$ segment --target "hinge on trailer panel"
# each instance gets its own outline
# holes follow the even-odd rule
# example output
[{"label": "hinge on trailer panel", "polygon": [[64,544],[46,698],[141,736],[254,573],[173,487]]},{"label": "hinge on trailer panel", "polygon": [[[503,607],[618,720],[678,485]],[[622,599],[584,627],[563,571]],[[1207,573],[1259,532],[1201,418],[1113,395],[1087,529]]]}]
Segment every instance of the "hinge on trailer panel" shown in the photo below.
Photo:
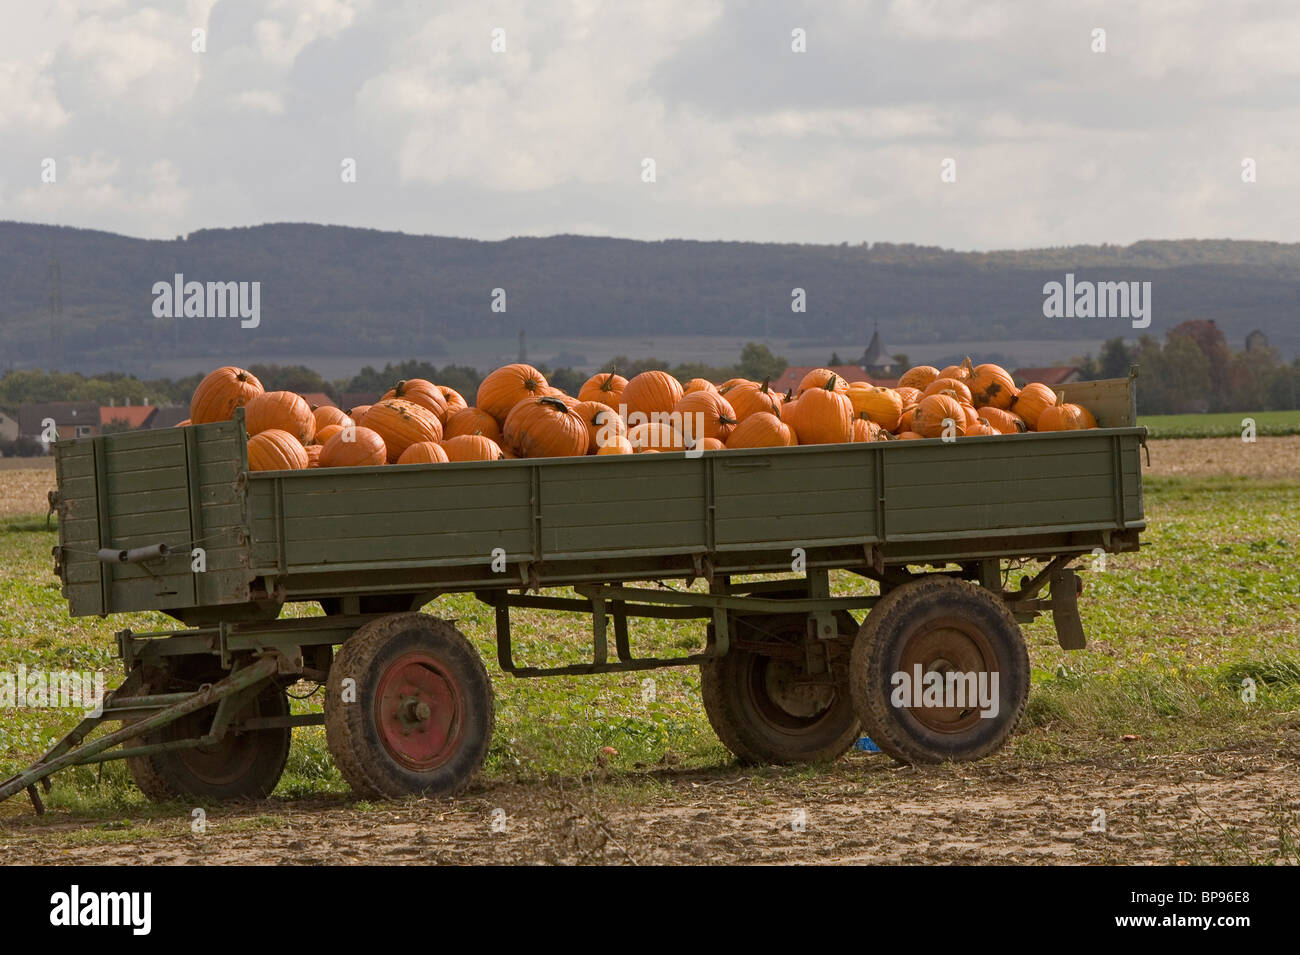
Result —
[{"label": "hinge on trailer panel", "polygon": [[865,558],[868,563],[876,574],[883,575],[885,567],[882,548],[875,544],[863,544]]}]

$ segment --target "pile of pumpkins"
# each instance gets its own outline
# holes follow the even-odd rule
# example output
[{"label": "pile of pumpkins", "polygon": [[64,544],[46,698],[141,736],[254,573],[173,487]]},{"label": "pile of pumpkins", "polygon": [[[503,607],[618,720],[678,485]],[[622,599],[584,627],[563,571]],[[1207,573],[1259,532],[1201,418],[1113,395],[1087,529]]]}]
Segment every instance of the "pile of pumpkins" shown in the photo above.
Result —
[{"label": "pile of pumpkins", "polygon": [[895,388],[845,381],[829,369],[816,369],[805,375],[796,392],[776,393],[765,383],[736,378],[717,385],[700,377],[683,383],[664,371],[645,371],[629,380],[609,371],[590,377],[575,397],[549,385],[541,371],[521,362],[493,370],[480,384],[472,406],[456,390],[421,379],[399,381],[374,404],[344,411],[334,407],[314,407],[292,391],[267,391],[251,372],[228,365],[207,375],[195,391],[186,425],[230,420],[238,407],[244,407],[250,469],[257,471],[550,457],[731,449],[974,436],[1096,428],[1092,414],[1038,382],[1018,389],[1005,369],[993,364],[974,365],[968,357],[962,364],[941,369],[923,365],[908,369]]}]

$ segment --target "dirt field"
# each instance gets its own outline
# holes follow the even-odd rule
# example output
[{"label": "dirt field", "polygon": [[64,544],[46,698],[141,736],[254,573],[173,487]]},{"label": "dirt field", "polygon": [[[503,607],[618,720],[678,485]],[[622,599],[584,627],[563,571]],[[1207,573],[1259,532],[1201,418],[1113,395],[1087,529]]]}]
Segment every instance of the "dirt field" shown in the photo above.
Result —
[{"label": "dirt field", "polygon": [[831,769],[660,771],[609,780],[480,785],[457,800],[354,806],[342,800],[278,801],[210,812],[205,834],[192,833],[190,810],[173,807],[167,815],[106,822],[41,822],[28,813],[0,823],[0,864],[75,862],[102,865],[224,863],[262,864],[439,863],[549,864],[890,863],[959,864],[1061,863],[1198,864],[1296,861],[1299,732],[1267,749],[1039,766],[997,758],[980,764],[920,769],[900,767],[884,756],[853,754]]},{"label": "dirt field", "polygon": [[1250,444],[1238,438],[1214,438],[1149,441],[1150,467],[1144,462],[1144,475],[1165,477],[1241,477],[1268,480],[1300,479],[1300,434],[1280,437],[1262,437]]}]

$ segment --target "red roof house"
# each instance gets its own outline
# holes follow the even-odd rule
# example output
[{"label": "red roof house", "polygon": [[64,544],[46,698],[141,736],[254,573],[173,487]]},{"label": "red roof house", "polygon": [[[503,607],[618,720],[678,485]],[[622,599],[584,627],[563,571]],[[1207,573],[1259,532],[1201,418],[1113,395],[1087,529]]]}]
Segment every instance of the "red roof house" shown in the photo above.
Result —
[{"label": "red roof house", "polygon": [[1013,379],[1018,386],[1036,382],[1051,386],[1073,382],[1079,380],[1079,368],[1070,366],[1053,366],[1049,367],[1025,368],[1017,368],[1012,374]]},{"label": "red roof house", "polygon": [[123,406],[100,406],[99,411],[99,423],[103,428],[113,423],[124,424],[131,430],[135,430],[147,427],[157,410],[156,406],[145,405],[139,406],[121,405]]}]

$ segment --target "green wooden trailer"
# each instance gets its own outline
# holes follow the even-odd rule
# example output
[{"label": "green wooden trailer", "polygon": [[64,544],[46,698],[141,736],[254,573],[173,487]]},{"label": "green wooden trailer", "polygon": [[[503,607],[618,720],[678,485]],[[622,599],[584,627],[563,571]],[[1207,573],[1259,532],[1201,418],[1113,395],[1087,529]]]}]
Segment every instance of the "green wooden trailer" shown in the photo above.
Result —
[{"label": "green wooden trailer", "polygon": [[[54,565],[73,616],[155,610],[179,623],[165,632],[116,634],[127,679],[32,768],[0,785],[0,800],[25,789],[42,809],[36,785],[64,766],[125,757],[140,788],[152,798],[238,798],[269,794],[283,770],[293,726],[323,723],[336,764],[355,791],[368,797],[456,793],[482,765],[493,731],[492,687],[478,653],[452,623],[422,611],[442,594],[469,592],[494,608],[499,668],[518,678],[698,665],[706,714],[723,742],[741,761],[786,763],[834,759],[865,731],[889,755],[918,762],[980,758],[1005,743],[1028,699],[1029,665],[1019,623],[1050,610],[1063,647],[1083,647],[1076,559],[1138,548],[1143,522],[1140,458],[1146,430],[1136,426],[1132,378],[1068,385],[1069,399],[1092,409],[1101,427],[1089,431],[746,450],[253,473],[248,468],[242,410],[229,422],[58,442],[52,507],[60,519]],[[585,613],[592,621],[592,659],[581,665],[541,668],[514,659],[509,621],[514,608]],[[645,617],[696,619],[707,631],[704,651],[670,658],[639,658],[632,653],[632,621]],[[290,714],[285,689],[301,679],[325,684],[323,714]],[[282,618],[285,603],[318,602],[324,616]],[[832,595],[830,571],[846,571],[862,586]],[[1011,582],[1011,568],[1032,562],[1033,571]],[[104,735],[92,731],[110,720],[122,727]]]}]

